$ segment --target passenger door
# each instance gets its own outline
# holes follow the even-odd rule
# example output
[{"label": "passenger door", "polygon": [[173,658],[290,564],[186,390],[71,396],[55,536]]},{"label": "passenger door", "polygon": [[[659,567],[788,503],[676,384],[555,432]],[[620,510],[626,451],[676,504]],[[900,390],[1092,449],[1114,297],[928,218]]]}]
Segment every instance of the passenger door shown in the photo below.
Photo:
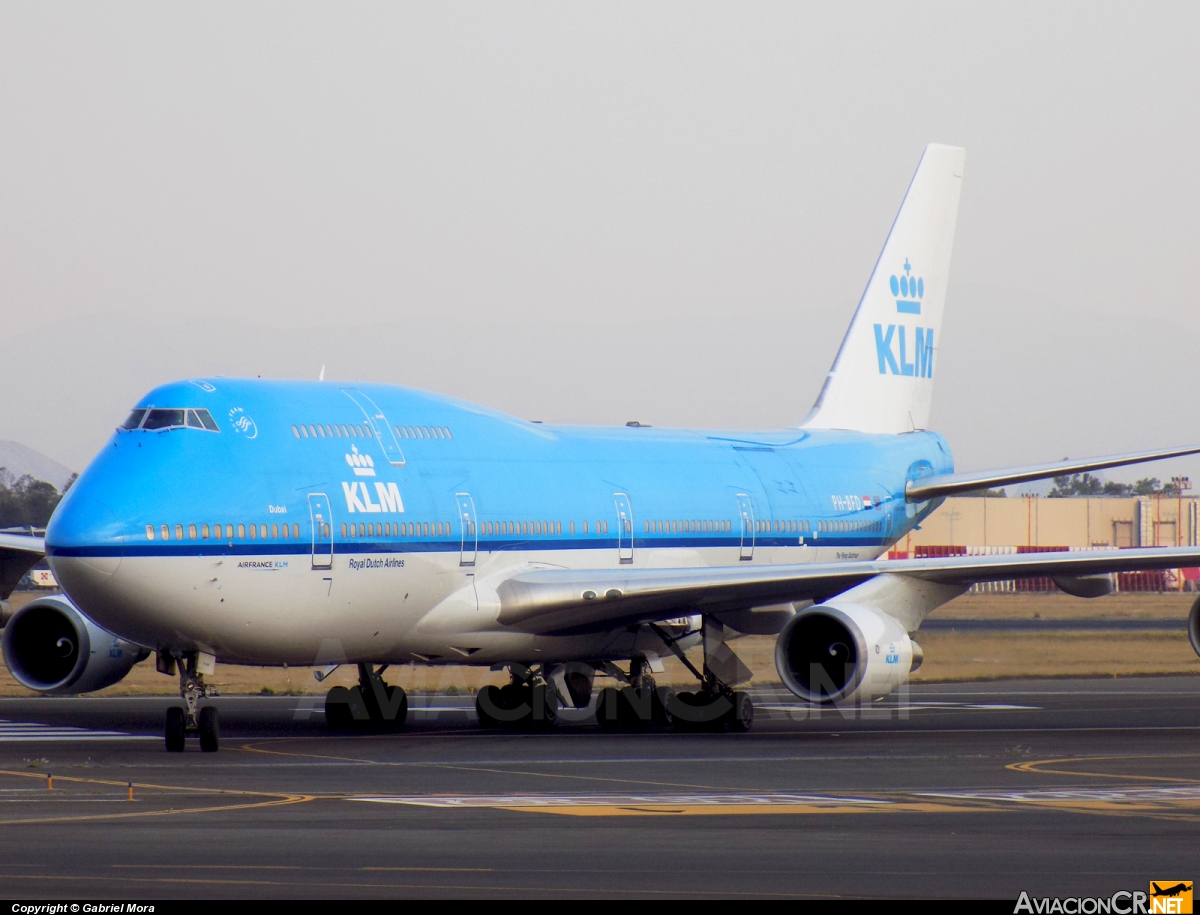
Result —
[{"label": "passenger door", "polygon": [[755,541],[754,516],[752,501],[748,494],[738,494],[736,497],[738,505],[738,511],[741,527],[740,560],[749,561],[753,559]]},{"label": "passenger door", "polygon": [[628,495],[619,492],[614,494],[614,500],[617,519],[618,546],[619,562],[624,563],[633,563],[633,516]]},{"label": "passenger door", "polygon": [[474,566],[476,559],[478,534],[476,520],[475,509],[471,495],[467,493],[456,493],[456,498],[462,535],[461,543],[460,566]]},{"label": "passenger door", "polygon": [[329,499],[325,493],[309,493],[308,498],[312,535],[312,569],[331,569],[333,553],[333,521]]}]

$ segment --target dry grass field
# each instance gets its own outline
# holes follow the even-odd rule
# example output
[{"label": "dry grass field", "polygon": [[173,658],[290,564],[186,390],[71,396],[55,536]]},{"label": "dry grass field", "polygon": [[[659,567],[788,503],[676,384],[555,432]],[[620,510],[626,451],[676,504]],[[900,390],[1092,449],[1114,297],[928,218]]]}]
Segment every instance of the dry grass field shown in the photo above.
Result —
[{"label": "dry grass field", "polygon": [[[988,679],[1024,676],[1119,676],[1200,672],[1200,662],[1183,632],[1033,632],[991,633],[942,631],[918,635],[926,659],[913,681]],[[963,619],[1186,619],[1195,594],[1122,593],[1095,600],[1082,600],[1058,593],[965,595],[938,610],[935,617]],[[319,695],[335,684],[352,685],[357,678],[352,668],[342,668],[322,684],[317,683],[310,668],[278,669],[219,665],[211,681],[225,694],[272,692]],[[391,667],[386,678],[412,692],[473,692],[487,683],[503,683],[506,675],[478,668],[406,666]],[[175,694],[178,681],[155,672],[153,658],[137,665],[123,681],[103,691],[103,695]],[[774,637],[746,637],[731,644],[753,673],[755,683],[775,683]],[[657,678],[661,684],[689,685],[693,679],[676,659],[665,659],[666,671]],[[0,696],[30,695],[0,667]],[[30,598],[13,594],[14,606]]]}]

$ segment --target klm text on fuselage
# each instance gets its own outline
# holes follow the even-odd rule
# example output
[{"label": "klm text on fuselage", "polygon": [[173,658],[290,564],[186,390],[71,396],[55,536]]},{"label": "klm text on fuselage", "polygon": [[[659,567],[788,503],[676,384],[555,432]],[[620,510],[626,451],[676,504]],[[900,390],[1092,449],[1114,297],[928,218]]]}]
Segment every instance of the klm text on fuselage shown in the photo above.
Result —
[{"label": "klm text on fuselage", "polygon": [[[879,373],[932,378],[934,345],[934,330],[930,328],[909,328],[904,325],[889,324],[885,327],[880,324],[874,324]],[[909,341],[910,332],[912,337],[911,351]]]}]

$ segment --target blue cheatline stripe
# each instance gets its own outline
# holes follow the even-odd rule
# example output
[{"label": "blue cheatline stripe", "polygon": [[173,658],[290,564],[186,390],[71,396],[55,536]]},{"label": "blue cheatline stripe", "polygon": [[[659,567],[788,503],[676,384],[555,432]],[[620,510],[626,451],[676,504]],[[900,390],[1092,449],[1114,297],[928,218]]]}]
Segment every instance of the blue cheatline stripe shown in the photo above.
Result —
[{"label": "blue cheatline stripe", "polygon": [[[64,547],[47,545],[47,555],[62,557],[123,557],[165,556],[182,557],[245,556],[309,556],[313,552],[311,544],[306,542],[213,544],[168,542]],[[618,542],[612,538],[549,540],[479,538],[476,552],[499,552],[563,550],[587,550],[612,551],[618,548]],[[439,541],[414,539],[398,541],[347,540],[333,543],[333,552],[339,556],[371,553],[417,553],[458,552],[463,548],[460,540]],[[819,539],[806,539],[802,545],[795,536],[761,536],[752,543],[756,549],[776,547],[886,547],[890,542],[878,536],[872,537],[827,534]],[[633,549],[706,548],[741,548],[740,539],[648,535],[633,542]]]}]

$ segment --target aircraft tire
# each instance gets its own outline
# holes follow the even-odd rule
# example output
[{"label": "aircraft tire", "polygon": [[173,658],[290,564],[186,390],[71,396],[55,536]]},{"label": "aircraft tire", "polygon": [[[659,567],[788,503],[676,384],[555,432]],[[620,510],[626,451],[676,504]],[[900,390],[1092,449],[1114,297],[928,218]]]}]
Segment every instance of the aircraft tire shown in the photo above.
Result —
[{"label": "aircraft tire", "polygon": [[330,689],[326,696],[324,709],[326,722],[331,729],[344,730],[352,726],[353,719],[349,704],[350,700],[349,691],[346,687],[336,686]]},{"label": "aircraft tire", "polygon": [[[621,730],[631,731],[644,730],[651,726],[653,719],[653,708],[654,696],[649,697],[649,708],[639,692],[629,685],[619,690],[617,722]],[[649,711],[649,717],[644,716],[643,711]]]},{"label": "aircraft tire", "polygon": [[673,695],[669,711],[672,716],[672,723],[675,731],[690,731],[696,729],[693,710],[697,701],[697,695],[690,691],[681,691]]},{"label": "aircraft tire", "polygon": [[487,685],[479,691],[476,701],[476,710],[480,726],[486,729],[496,728],[500,724],[495,717],[489,713],[488,708],[498,708],[498,696],[499,688],[493,685]]},{"label": "aircraft tire", "polygon": [[388,695],[390,703],[394,701],[395,693],[398,690],[401,696],[399,706],[393,719],[387,724],[396,729],[402,728],[406,722],[408,711],[408,698],[405,690],[398,686],[388,686]]},{"label": "aircraft tire", "polygon": [[673,717],[669,709],[673,703],[675,694],[674,690],[669,687],[658,687],[655,693],[652,706],[653,726],[661,728],[668,728],[673,726]]},{"label": "aircraft tire", "polygon": [[218,709],[214,706],[205,706],[199,713],[198,727],[201,750],[205,752],[217,752],[219,748],[219,722]]},{"label": "aircraft tire", "polygon": [[[356,694],[363,697],[363,706],[369,717],[369,722],[373,727],[388,729],[397,729],[402,728],[407,718],[408,708],[408,701],[406,693],[401,687],[386,684],[386,698],[388,710],[381,708],[375,695],[369,690],[365,692],[359,687]],[[388,717],[387,713],[394,705],[397,709],[392,717]],[[397,704],[396,694],[399,690],[400,696]],[[351,696],[352,701],[357,697]]]},{"label": "aircraft tire", "polygon": [[538,684],[531,689],[531,710],[540,711],[540,715],[531,713],[531,720],[534,727],[544,729],[552,728],[557,722],[558,703],[557,696],[553,689],[543,684]]},{"label": "aircraft tire", "polygon": [[165,747],[168,752],[183,752],[185,740],[185,713],[183,707],[173,706],[167,709],[165,724]]},{"label": "aircraft tire", "polygon": [[748,693],[741,691],[733,692],[732,700],[733,706],[728,715],[728,726],[731,731],[737,733],[744,733],[749,731],[752,727],[754,715],[754,707],[752,699]]},{"label": "aircraft tire", "polygon": [[620,697],[618,691],[612,687],[604,687],[599,693],[597,700],[595,715],[598,724],[602,730],[613,731],[617,730],[620,724]]}]

